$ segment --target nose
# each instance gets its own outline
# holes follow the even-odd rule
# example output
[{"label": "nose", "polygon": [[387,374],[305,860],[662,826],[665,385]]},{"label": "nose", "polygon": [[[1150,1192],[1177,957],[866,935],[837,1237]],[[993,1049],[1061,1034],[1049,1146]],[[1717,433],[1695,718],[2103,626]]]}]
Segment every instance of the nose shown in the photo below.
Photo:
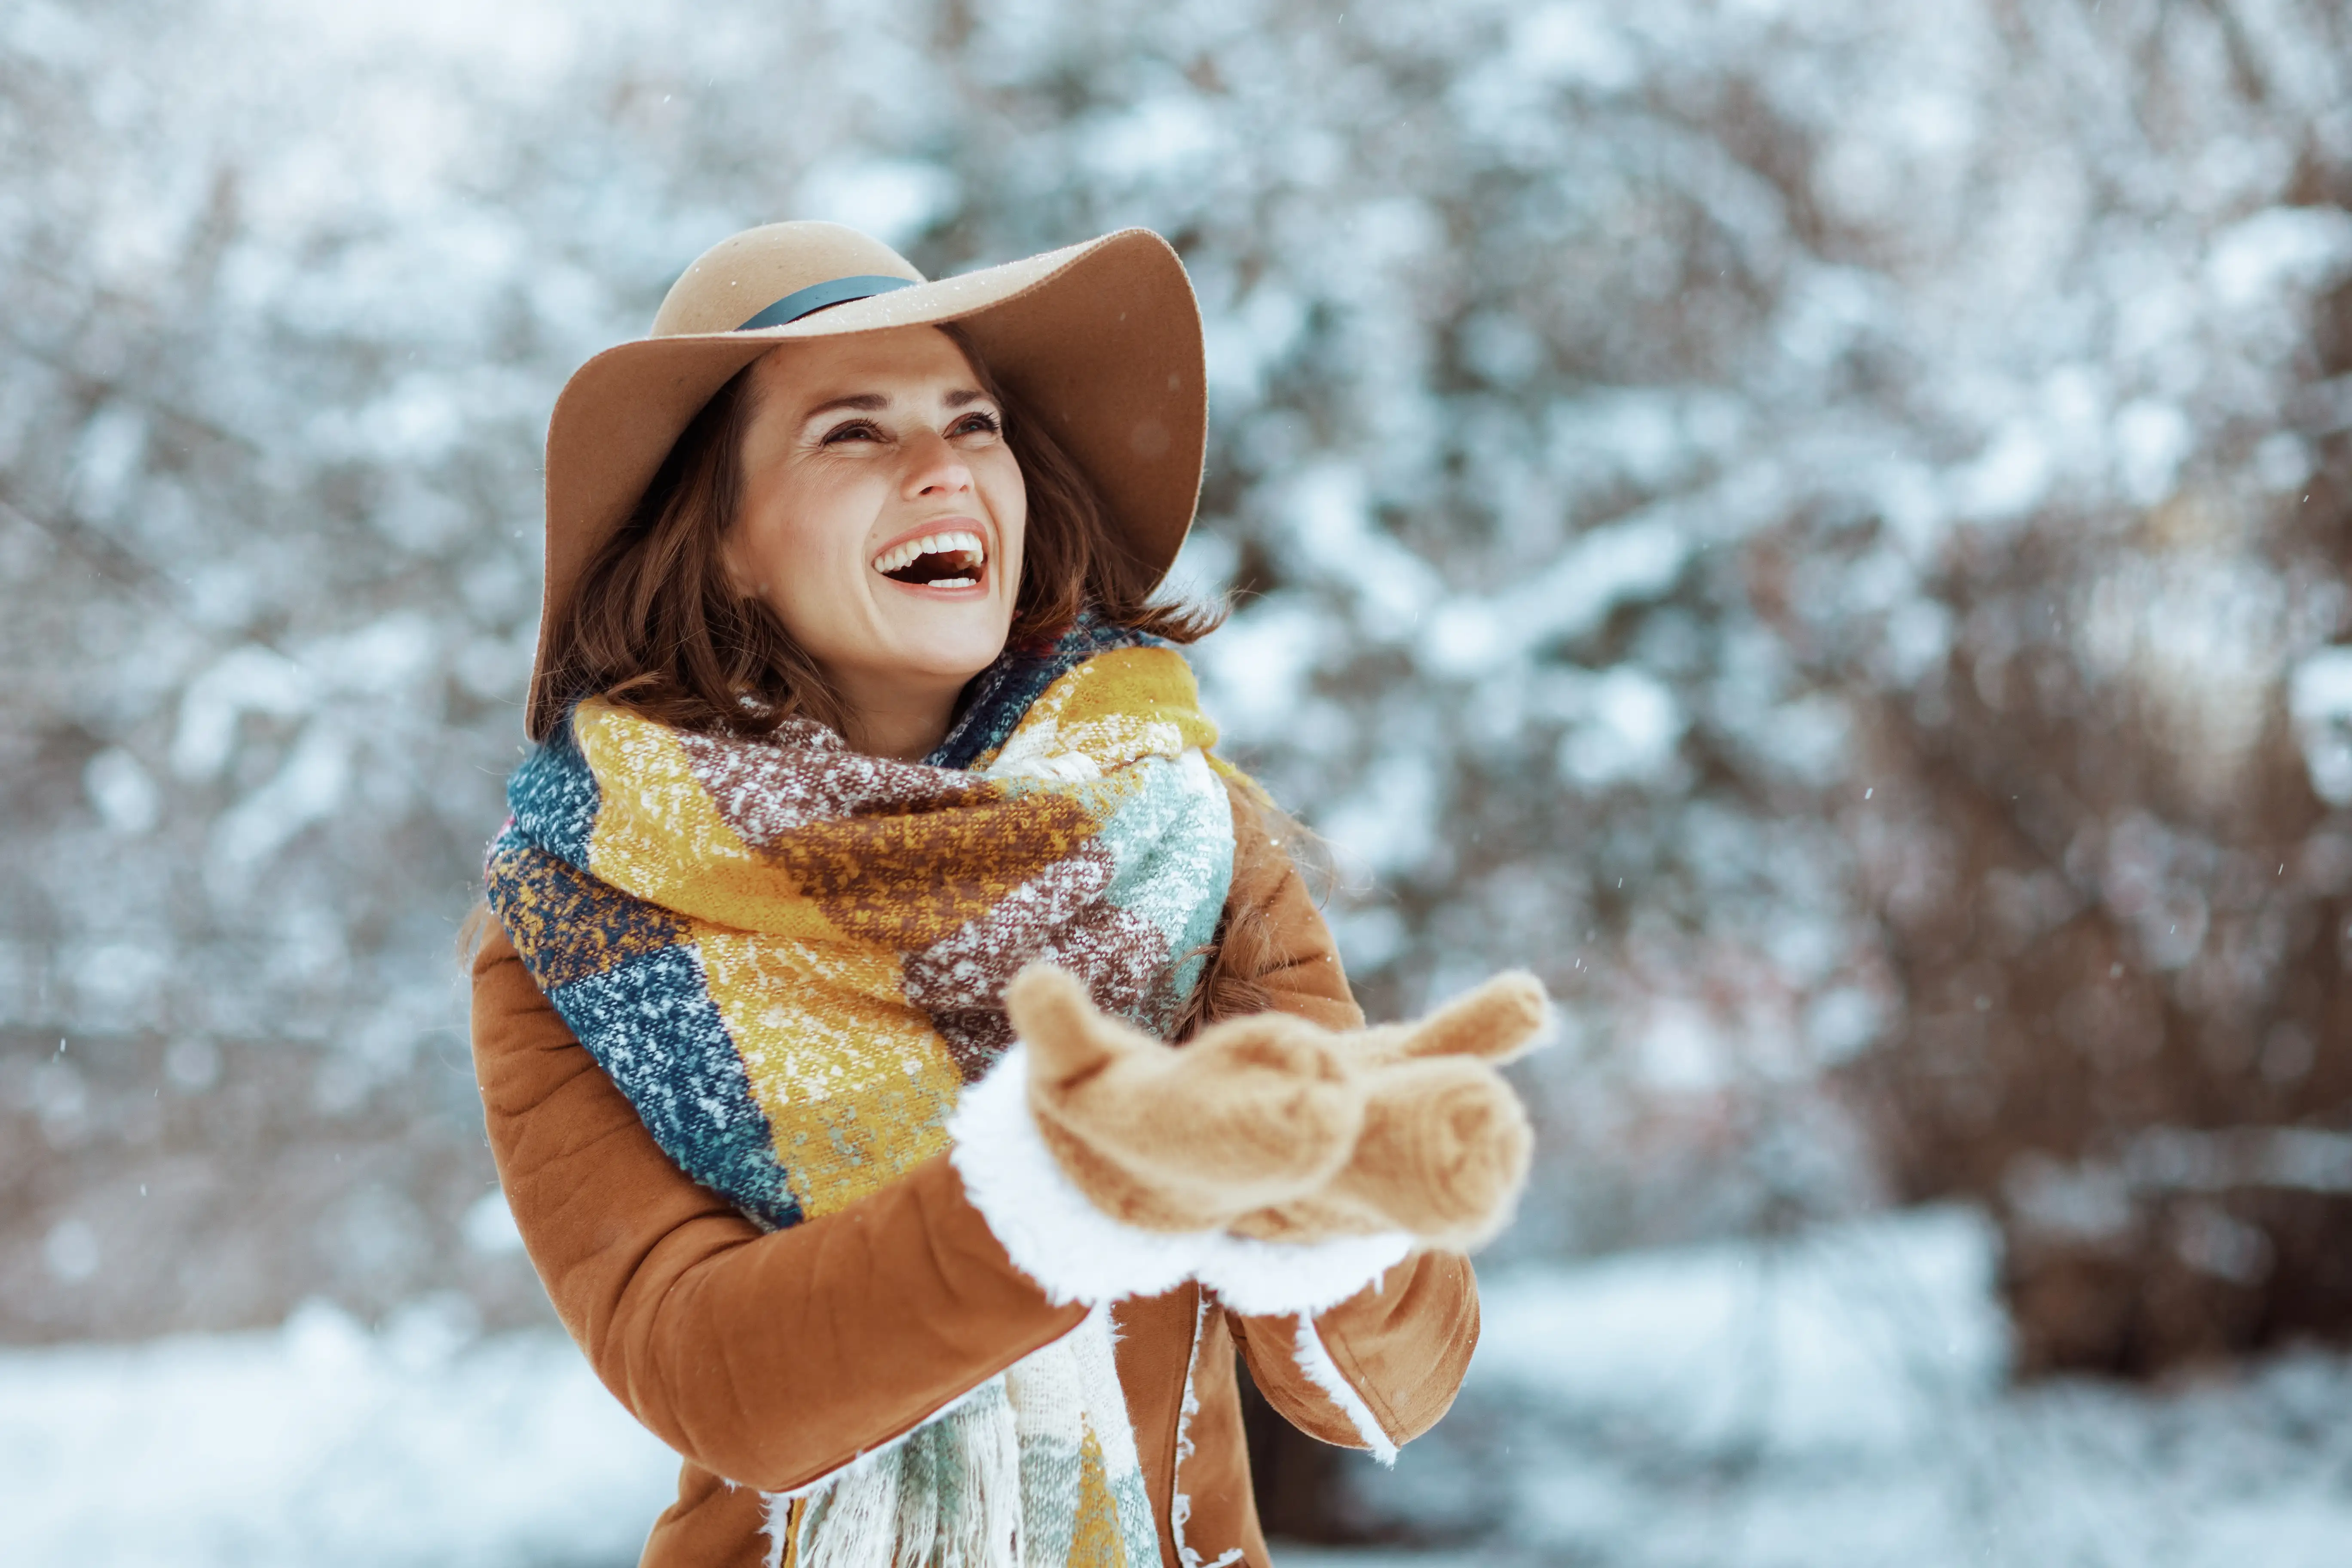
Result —
[{"label": "nose", "polygon": [[971,489],[973,479],[960,452],[942,434],[927,430],[908,443],[903,491],[908,500],[942,497]]}]

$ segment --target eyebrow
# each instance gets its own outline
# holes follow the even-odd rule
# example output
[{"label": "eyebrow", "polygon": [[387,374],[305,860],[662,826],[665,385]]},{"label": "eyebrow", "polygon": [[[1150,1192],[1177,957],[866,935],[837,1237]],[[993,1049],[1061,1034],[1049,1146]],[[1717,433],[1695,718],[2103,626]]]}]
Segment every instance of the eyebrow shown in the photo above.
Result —
[{"label": "eyebrow", "polygon": [[[891,400],[884,394],[868,392],[835,397],[811,407],[803,415],[804,421],[835,411],[852,410],[865,412],[876,412],[887,408]],[[973,403],[986,401],[988,395],[977,388],[965,388],[948,392],[943,400],[949,408],[960,408]]]}]

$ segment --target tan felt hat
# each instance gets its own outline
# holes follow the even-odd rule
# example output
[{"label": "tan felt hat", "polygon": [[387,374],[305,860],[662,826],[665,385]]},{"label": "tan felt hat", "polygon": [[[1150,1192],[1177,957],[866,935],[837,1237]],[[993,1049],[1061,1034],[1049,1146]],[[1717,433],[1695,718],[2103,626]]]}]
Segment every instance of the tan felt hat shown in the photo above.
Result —
[{"label": "tan felt hat", "polygon": [[545,736],[570,694],[550,689],[559,651],[550,644],[586,563],[630,515],[677,437],[707,401],[739,371],[780,342],[958,321],[997,381],[1046,426],[1102,495],[1114,530],[1155,573],[1165,573],[1189,529],[1200,489],[1206,426],[1205,377],[1200,310],[1179,257],[1152,231],[1129,228],[1065,248],[932,282],[882,242],[837,224],[791,221],[752,228],[719,242],[689,266],[663,300],[648,336],[603,352],[580,367],[562,392],[551,418],[546,461],[545,591],[528,718],[531,735]]}]

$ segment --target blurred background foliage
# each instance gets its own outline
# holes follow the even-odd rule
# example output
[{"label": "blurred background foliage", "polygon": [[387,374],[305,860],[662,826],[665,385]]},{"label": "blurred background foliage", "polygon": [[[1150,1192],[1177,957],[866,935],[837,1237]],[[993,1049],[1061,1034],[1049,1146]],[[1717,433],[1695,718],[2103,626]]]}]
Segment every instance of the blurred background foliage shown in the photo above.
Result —
[{"label": "blurred background foliage", "polygon": [[482,1148],[453,947],[514,760],[537,607],[539,449],[553,394],[589,353],[640,331],[676,271],[721,234],[781,216],[837,217],[884,236],[935,276],[1142,223],[1183,252],[1208,320],[1214,428],[1201,523],[1179,574],[1240,605],[1197,660],[1228,747],[1336,846],[1333,922],[1371,1012],[1413,1010],[1505,964],[1532,965],[1563,1001],[1564,1040],[1523,1069],[1547,1152],[1507,1261],[1765,1232],[1935,1197],[1980,1203],[2000,1225],[2017,1368],[2137,1373],[2352,1326],[2352,664],[2343,566],[2352,475],[2352,17],[2324,0],[1718,0],[1298,4],[1298,0],[833,0],[792,5],[17,0],[0,15],[0,1339],[43,1341],[269,1323],[314,1296],[373,1319],[420,1300],[488,1324],[543,1315]]}]

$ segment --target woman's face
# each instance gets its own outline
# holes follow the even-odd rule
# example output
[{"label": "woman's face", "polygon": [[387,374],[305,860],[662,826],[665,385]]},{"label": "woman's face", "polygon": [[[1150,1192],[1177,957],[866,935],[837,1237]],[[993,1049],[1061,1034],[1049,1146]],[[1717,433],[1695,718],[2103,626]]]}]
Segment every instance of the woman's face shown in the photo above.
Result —
[{"label": "woman's face", "polygon": [[764,601],[865,720],[887,731],[890,714],[945,710],[966,681],[993,661],[1007,639],[1020,579],[1026,500],[1022,473],[1002,431],[1003,410],[984,393],[958,345],[935,328],[919,327],[779,345],[754,370],[754,411],[742,442],[744,503],[726,542],[727,563],[742,589]]}]

